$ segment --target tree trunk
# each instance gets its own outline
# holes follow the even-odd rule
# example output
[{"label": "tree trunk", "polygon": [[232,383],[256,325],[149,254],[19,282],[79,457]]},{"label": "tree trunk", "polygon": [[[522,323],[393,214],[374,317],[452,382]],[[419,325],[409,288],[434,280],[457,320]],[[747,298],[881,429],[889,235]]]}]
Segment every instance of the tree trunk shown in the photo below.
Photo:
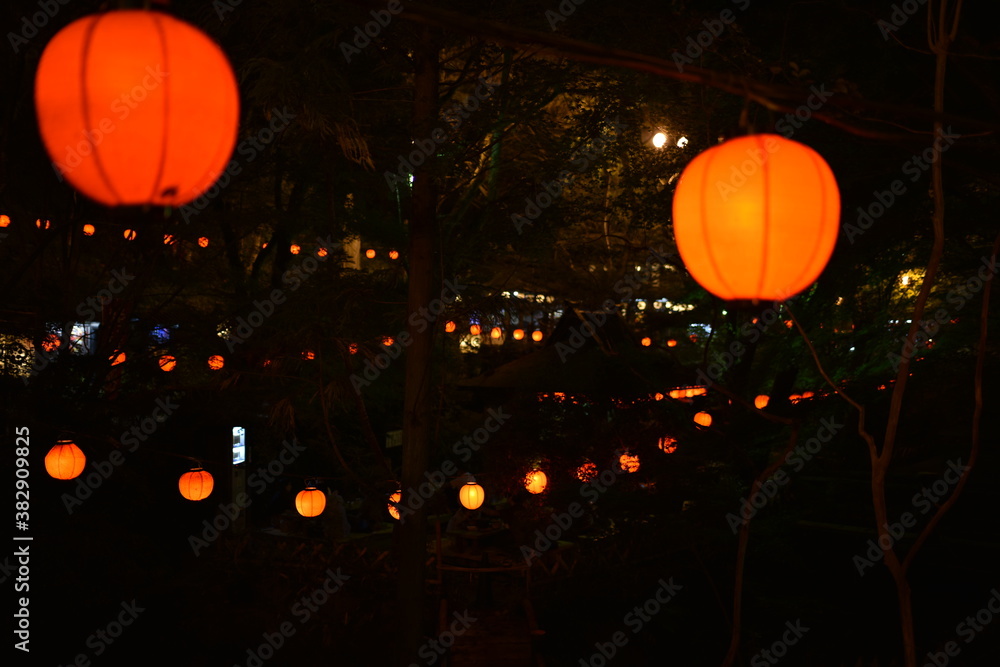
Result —
[{"label": "tree trunk", "polygon": [[[427,468],[432,418],[431,366],[433,327],[413,325],[419,316],[413,316],[440,292],[440,281],[435,279],[434,253],[436,236],[436,194],[431,171],[432,154],[414,176],[410,219],[408,316],[407,329],[412,341],[407,349],[404,406],[403,437],[402,503],[408,503],[408,494],[416,492]],[[399,545],[398,601],[400,613],[400,647],[399,664],[404,666],[412,663],[423,640],[424,574],[426,531],[426,504],[422,504],[400,524]],[[430,28],[423,28],[419,46],[414,55],[415,63],[414,138],[423,139],[430,136],[438,114],[438,54]]]}]

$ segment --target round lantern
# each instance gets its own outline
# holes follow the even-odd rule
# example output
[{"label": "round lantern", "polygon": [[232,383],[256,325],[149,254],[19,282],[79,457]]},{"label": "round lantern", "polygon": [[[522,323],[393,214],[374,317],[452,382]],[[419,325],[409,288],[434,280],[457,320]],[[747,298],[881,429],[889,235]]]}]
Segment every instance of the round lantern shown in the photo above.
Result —
[{"label": "round lantern", "polygon": [[677,345],[677,340],[673,339],[669,339],[667,342],[667,346],[670,347],[676,347]]},{"label": "round lantern", "polygon": [[234,73],[223,51],[196,27],[158,11],[123,10],[85,16],[64,28],[47,44],[39,63],[35,83],[35,102],[40,130],[47,151],[61,173],[82,193],[106,205],[183,205],[205,192],[224,170],[235,144],[239,119],[239,93]]},{"label": "round lantern", "polygon": [[641,341],[641,345],[647,347],[651,346],[652,344],[652,339],[649,337],[643,337]]},{"label": "round lantern", "polygon": [[673,206],[673,224],[678,250],[690,274],[704,289],[721,298],[783,301],[810,286],[822,272],[833,250],[839,229],[840,195],[832,171],[820,155],[805,145],[769,133],[733,139],[701,153],[685,169],[676,188]]},{"label": "round lantern", "polygon": [[445,329],[446,333],[451,333],[455,331],[456,329],[456,323],[453,321],[448,321],[445,326]]},{"label": "round lantern", "polygon": [[542,470],[533,470],[526,475],[524,482],[526,490],[530,493],[537,494],[544,492],[547,487],[547,476]]},{"label": "round lantern", "polygon": [[622,471],[626,473],[633,473],[639,470],[640,464],[638,455],[628,453],[624,453],[619,458],[619,464]]},{"label": "round lantern", "polygon": [[211,493],[214,487],[214,481],[212,475],[203,469],[199,467],[191,470],[185,473],[180,477],[178,485],[181,495],[188,500],[199,501],[208,497]]},{"label": "round lantern", "polygon": [[754,404],[757,409],[762,410],[768,405],[769,401],[769,395],[759,395],[754,399]]},{"label": "round lantern", "polygon": [[490,335],[492,339],[500,339],[502,336],[502,330],[498,327],[494,327],[491,331]]},{"label": "round lantern", "polygon": [[531,337],[533,341],[538,342],[542,341],[542,340],[544,336],[542,331],[538,330],[537,330],[533,332]]},{"label": "round lantern", "polygon": [[171,372],[176,369],[177,363],[176,358],[171,355],[164,355],[158,358],[158,364],[161,370],[165,372]]},{"label": "round lantern", "polygon": [[225,364],[224,356],[219,355],[211,355],[208,359],[207,363],[210,370],[219,370],[223,368]]},{"label": "round lantern", "polygon": [[598,476],[598,470],[596,464],[588,460],[582,463],[576,470],[576,475],[579,480],[583,482],[589,482]]},{"label": "round lantern", "polygon": [[697,413],[694,417],[694,422],[700,426],[708,428],[712,422],[712,416],[707,412],[702,411]]},{"label": "round lantern", "polygon": [[388,512],[393,519],[400,520],[401,516],[400,512],[397,506],[401,499],[401,490],[398,490],[390,495],[388,504],[387,505]]},{"label": "round lantern", "polygon": [[96,229],[94,225],[88,223],[83,226],[83,234],[87,236],[91,236],[95,234]]},{"label": "round lantern", "polygon": [[481,333],[481,329],[480,325],[476,324],[474,324],[470,326],[470,334],[474,336],[479,336]]},{"label": "round lantern", "polygon": [[474,481],[469,481],[460,489],[459,497],[461,504],[466,508],[470,510],[476,510],[483,504],[485,497],[483,488]]},{"label": "round lantern", "polygon": [[373,249],[368,249],[366,252],[366,257],[369,259],[374,259],[376,256],[376,251]]},{"label": "round lantern", "polygon": [[520,329],[515,329],[512,334],[515,341],[516,340],[521,340],[524,338],[525,334],[524,330]]},{"label": "round lantern", "polygon": [[300,515],[307,517],[315,517],[322,513],[326,505],[326,496],[322,491],[314,487],[307,487],[298,493],[295,500],[296,508]]},{"label": "round lantern", "polygon": [[664,436],[658,439],[658,447],[665,453],[670,454],[676,452],[677,448],[677,441],[675,438],[668,436]]},{"label": "round lantern", "polygon": [[69,440],[59,440],[56,445],[51,448],[44,460],[45,468],[49,475],[56,479],[67,480],[75,478],[81,474],[85,466],[86,457],[76,444]]}]

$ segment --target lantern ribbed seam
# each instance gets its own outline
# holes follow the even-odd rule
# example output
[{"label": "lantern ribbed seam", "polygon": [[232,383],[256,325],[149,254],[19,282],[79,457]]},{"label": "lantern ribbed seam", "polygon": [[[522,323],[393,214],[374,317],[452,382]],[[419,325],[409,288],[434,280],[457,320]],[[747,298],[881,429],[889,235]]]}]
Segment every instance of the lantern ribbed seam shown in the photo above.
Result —
[{"label": "lantern ribbed seam", "polygon": [[[82,114],[85,128],[92,128],[96,127],[90,114],[90,101],[87,80],[87,70],[92,39],[99,22],[108,15],[102,14],[96,17],[88,24],[83,44],[83,52],[81,56],[80,74]],[[96,167],[101,179],[119,205],[122,199],[110,180],[102,162],[99,150],[95,144],[92,153]]]},{"label": "lantern ribbed seam", "polygon": [[709,263],[713,270],[719,283],[727,289],[728,296],[723,298],[734,298],[735,292],[728,284],[719,268],[712,250],[713,246],[710,240],[708,229],[709,222],[706,210],[706,201],[707,197],[708,181],[711,174],[711,165],[718,153],[717,147],[708,151],[702,179],[702,190],[699,200],[701,211],[701,224],[703,239],[705,245]]},{"label": "lantern ribbed seam", "polygon": [[[162,23],[156,12],[151,12],[150,15],[159,36],[164,67],[167,73],[160,85],[165,86],[163,93],[163,122],[161,147],[157,171],[149,201],[157,202],[162,195],[160,191],[165,166],[170,126],[170,94],[169,85],[170,61],[167,46],[167,41]],[[175,200],[179,193],[175,192],[173,197]]]},{"label": "lantern ribbed seam", "polygon": [[[826,235],[825,230],[827,226],[826,213],[827,189],[824,177],[825,170],[821,164],[822,158],[810,149],[809,154],[810,160],[815,170],[819,185],[820,197],[820,205],[819,209],[822,213],[821,226],[816,235],[812,250],[807,262],[803,263],[803,268],[799,275],[789,285],[798,285],[806,274],[813,271],[813,262],[819,251],[819,248]],[[817,275],[814,280],[819,277]]]},{"label": "lantern ribbed seam", "polygon": [[768,268],[768,256],[771,220],[770,193],[769,154],[763,149],[764,139],[758,134],[757,141],[757,147],[763,154],[762,172],[763,186],[763,227],[761,231],[761,241],[762,247],[761,252],[760,271],[756,293],[763,294]]}]

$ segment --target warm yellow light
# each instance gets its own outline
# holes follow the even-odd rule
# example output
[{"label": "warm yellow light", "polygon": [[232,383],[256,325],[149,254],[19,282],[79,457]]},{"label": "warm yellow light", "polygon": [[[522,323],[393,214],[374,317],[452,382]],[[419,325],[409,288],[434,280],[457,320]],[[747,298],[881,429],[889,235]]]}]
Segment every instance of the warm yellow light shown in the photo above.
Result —
[{"label": "warm yellow light", "polygon": [[657,132],[652,139],[652,143],[655,148],[662,148],[666,144],[667,140],[667,135],[662,132]]},{"label": "warm yellow light", "polygon": [[543,333],[539,330],[537,330],[532,333],[532,340],[536,342],[540,342],[543,338]]}]

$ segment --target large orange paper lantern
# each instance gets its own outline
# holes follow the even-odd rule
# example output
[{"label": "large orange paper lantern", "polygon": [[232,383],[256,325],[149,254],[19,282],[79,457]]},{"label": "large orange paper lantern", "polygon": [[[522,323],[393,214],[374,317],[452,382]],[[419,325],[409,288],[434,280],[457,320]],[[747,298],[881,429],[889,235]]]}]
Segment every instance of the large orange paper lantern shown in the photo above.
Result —
[{"label": "large orange paper lantern", "polygon": [[470,481],[461,488],[459,495],[460,501],[464,507],[470,510],[477,510],[483,503],[485,498],[484,489],[474,481]]},{"label": "large orange paper lantern", "polygon": [[315,517],[322,513],[325,508],[326,502],[325,494],[320,490],[314,487],[307,487],[298,493],[295,500],[296,508],[300,515],[307,517]]},{"label": "large orange paper lantern", "polygon": [[690,274],[706,290],[723,299],[786,300],[811,285],[825,267],[835,245],[839,227],[840,197],[833,173],[821,156],[809,147],[774,134],[759,134],[731,140],[703,152],[686,167],[677,185],[673,206],[673,223],[678,250]]},{"label": "large orange paper lantern", "polygon": [[59,440],[56,445],[51,448],[44,460],[45,468],[49,475],[56,479],[65,480],[73,479],[80,475],[85,467],[86,457],[76,444],[69,440]]},{"label": "large orange paper lantern", "polygon": [[35,101],[40,131],[47,151],[61,173],[80,192],[108,206],[149,204],[178,206],[191,201],[207,190],[224,170],[235,144],[239,119],[239,93],[234,73],[224,53],[208,36],[193,26],[159,11],[123,10],[85,16],[58,32],[41,55],[35,83]]},{"label": "large orange paper lantern", "polygon": [[190,471],[183,474],[180,478],[178,484],[181,495],[188,500],[199,501],[208,497],[211,493],[214,487],[214,480],[211,474],[201,468],[195,468]]}]

